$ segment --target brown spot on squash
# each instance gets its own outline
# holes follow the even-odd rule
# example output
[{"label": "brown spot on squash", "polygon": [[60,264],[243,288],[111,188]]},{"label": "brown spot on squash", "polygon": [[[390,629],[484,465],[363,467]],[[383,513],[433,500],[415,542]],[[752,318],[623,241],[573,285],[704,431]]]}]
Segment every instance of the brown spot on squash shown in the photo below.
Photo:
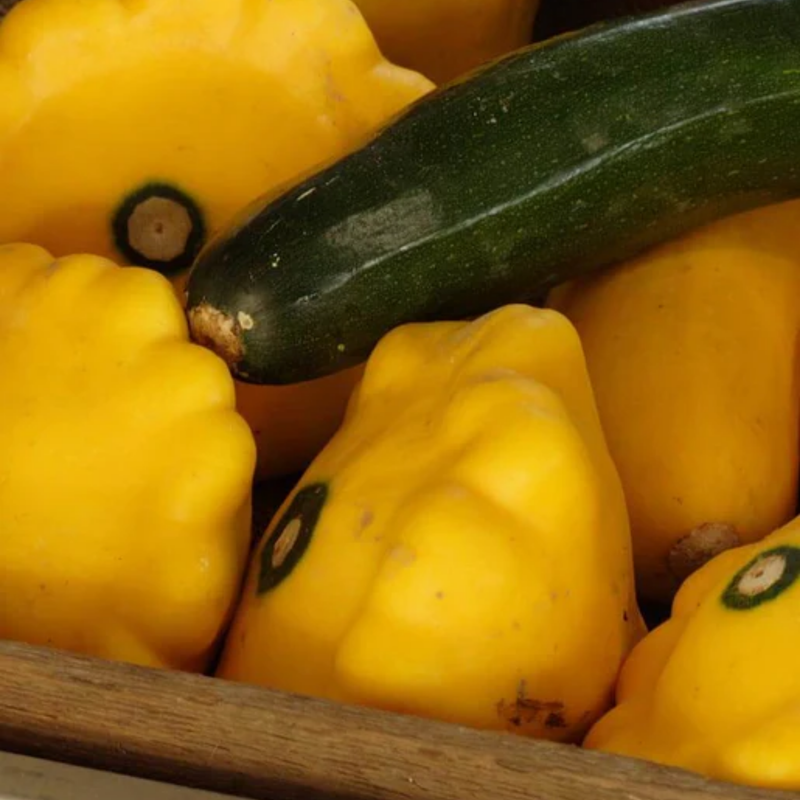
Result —
[{"label": "brown spot on squash", "polygon": [[562,710],[554,711],[549,712],[545,720],[545,726],[548,728],[563,728],[568,727]]},{"label": "brown spot on squash", "polygon": [[363,532],[367,528],[373,523],[375,515],[371,508],[363,508],[358,523],[358,530],[356,536],[359,537]]},{"label": "brown spot on squash", "polygon": [[407,545],[402,543],[397,543],[389,552],[389,557],[393,560],[404,566],[411,566],[416,560],[416,553],[412,548]]},{"label": "brown spot on squash", "polygon": [[518,684],[515,700],[511,701],[501,699],[496,706],[499,716],[515,728],[532,725],[540,720],[543,715],[545,728],[567,728],[564,703],[560,701],[543,701],[531,698],[527,693],[527,682],[522,678]]},{"label": "brown spot on squash", "polygon": [[683,582],[687,577],[701,567],[712,558],[728,549],[739,546],[741,542],[734,526],[727,523],[716,523],[712,522],[699,525],[688,534],[675,543],[668,554],[667,561],[670,572],[679,582]]}]

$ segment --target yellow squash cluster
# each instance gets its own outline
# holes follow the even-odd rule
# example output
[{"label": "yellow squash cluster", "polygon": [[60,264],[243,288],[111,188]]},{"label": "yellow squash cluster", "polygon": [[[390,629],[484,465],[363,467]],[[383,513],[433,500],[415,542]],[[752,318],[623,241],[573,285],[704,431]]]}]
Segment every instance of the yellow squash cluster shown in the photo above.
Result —
[{"label": "yellow squash cluster", "polygon": [[[800,684],[791,629],[800,614],[800,517],[796,517],[800,428],[800,200],[724,219],[617,266],[556,288],[543,308],[509,304],[476,319],[408,324],[386,334],[365,364],[306,384],[274,387],[239,384],[215,353],[190,341],[183,305],[187,271],[206,242],[248,203],[349,152],[431,89],[529,41],[538,0],[22,0],[0,23],[0,421],[0,637],[168,669],[211,671],[222,678],[650,759],[726,780],[778,788],[800,789]],[[252,481],[302,471],[302,476],[251,548]],[[672,607],[670,618],[647,634],[636,595]]]},{"label": "yellow squash cluster", "polygon": [[[235,383],[217,356],[189,342],[182,306],[185,281],[194,257],[228,218],[256,197],[327,161],[341,156],[434,86],[428,77],[386,60],[370,24],[350,0],[20,0],[0,21],[0,487],[0,576],[7,601],[0,616],[0,636],[162,667],[205,670],[232,612],[243,576],[249,547],[252,479],[301,470],[337,428],[361,367],[298,386],[258,387]],[[469,66],[524,36],[533,2],[497,1],[480,11],[462,0],[463,33],[441,64]],[[370,7],[370,19],[395,43],[394,29],[440,31],[460,8],[420,3],[390,22],[389,5]],[[401,43],[409,64],[425,61]]]}]

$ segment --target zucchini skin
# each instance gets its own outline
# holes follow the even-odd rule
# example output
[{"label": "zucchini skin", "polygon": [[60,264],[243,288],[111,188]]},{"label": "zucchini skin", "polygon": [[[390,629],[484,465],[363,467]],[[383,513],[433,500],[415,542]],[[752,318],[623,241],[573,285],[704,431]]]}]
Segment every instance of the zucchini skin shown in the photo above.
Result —
[{"label": "zucchini skin", "polygon": [[470,317],[509,302],[527,302],[561,282],[630,257],[644,249],[723,216],[800,195],[800,0],[701,0],[638,16],[606,22],[520,50],[437,90],[413,104],[353,153],[250,205],[198,255],[188,282],[188,318],[194,338],[219,352],[239,379],[252,383],[285,384],[317,378],[363,361],[384,333],[406,322]]}]

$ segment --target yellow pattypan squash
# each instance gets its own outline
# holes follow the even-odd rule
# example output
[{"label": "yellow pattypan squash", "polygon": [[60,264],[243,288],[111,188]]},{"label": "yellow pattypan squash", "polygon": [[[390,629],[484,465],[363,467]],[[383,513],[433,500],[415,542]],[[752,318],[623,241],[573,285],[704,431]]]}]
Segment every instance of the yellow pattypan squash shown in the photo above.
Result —
[{"label": "yellow pattypan squash", "polygon": [[45,249],[29,244],[0,244],[0,584],[1,590],[0,637],[146,665],[191,670],[206,669],[233,610],[246,566],[250,535],[250,490],[256,449],[248,426],[235,410],[234,382],[221,359],[189,340],[184,314],[168,280],[150,269],[124,269],[98,256],[74,255],[55,260]]},{"label": "yellow pattypan squash", "polygon": [[487,728],[561,740],[577,740],[610,704],[618,668],[644,627],[635,603],[628,524],[623,495],[600,428],[577,334],[563,315],[512,304],[472,322],[415,323],[392,330],[373,351],[342,426],[290,494],[255,550],[245,589],[217,671],[221,677]]},{"label": "yellow pattypan squash", "polygon": [[608,445],[623,482],[630,516],[639,598],[668,603],[688,574],[724,549],[758,540],[793,517],[797,499],[800,426],[800,249],[797,244],[800,201],[791,201],[728,217],[650,251],[620,266],[556,287],[548,304],[568,316],[579,332]]},{"label": "yellow pattypan squash", "polygon": [[[0,242],[25,241],[43,246],[57,256],[80,252],[102,255],[122,264],[151,267],[168,275],[181,295],[187,270],[198,250],[222,223],[257,196],[324,161],[342,155],[399,110],[433,88],[429,80],[384,60],[365,21],[348,0],[21,0],[0,24]],[[258,437],[262,475],[302,469],[336,428],[358,371],[296,387],[237,387],[249,420]],[[282,416],[286,408],[308,408],[308,415]],[[286,426],[293,425],[293,436],[285,437]]]},{"label": "yellow pattypan squash", "polygon": [[354,0],[365,16],[386,56],[398,64],[417,70],[438,83],[449,81],[493,59],[528,44],[532,38],[534,19],[540,0],[401,0]]},{"label": "yellow pattypan squash", "polygon": [[723,552],[689,577],[675,597],[671,618],[645,637],[633,651],[621,673],[617,694],[618,705],[594,726],[583,744],[588,748],[604,750],[681,767],[718,779],[773,788],[800,790],[800,674],[795,633],[800,608],[800,518],[796,518],[759,542]]}]

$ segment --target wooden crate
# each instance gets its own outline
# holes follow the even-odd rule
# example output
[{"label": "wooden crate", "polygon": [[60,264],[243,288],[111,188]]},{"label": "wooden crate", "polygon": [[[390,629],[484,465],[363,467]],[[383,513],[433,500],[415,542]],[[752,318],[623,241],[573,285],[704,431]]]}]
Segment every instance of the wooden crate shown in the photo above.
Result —
[{"label": "wooden crate", "polygon": [[145,668],[13,643],[1,643],[0,648],[0,750],[260,800],[540,800],[777,800],[800,797],[800,793],[757,789],[710,781],[677,769],[563,745],[327,702],[199,675]]}]

